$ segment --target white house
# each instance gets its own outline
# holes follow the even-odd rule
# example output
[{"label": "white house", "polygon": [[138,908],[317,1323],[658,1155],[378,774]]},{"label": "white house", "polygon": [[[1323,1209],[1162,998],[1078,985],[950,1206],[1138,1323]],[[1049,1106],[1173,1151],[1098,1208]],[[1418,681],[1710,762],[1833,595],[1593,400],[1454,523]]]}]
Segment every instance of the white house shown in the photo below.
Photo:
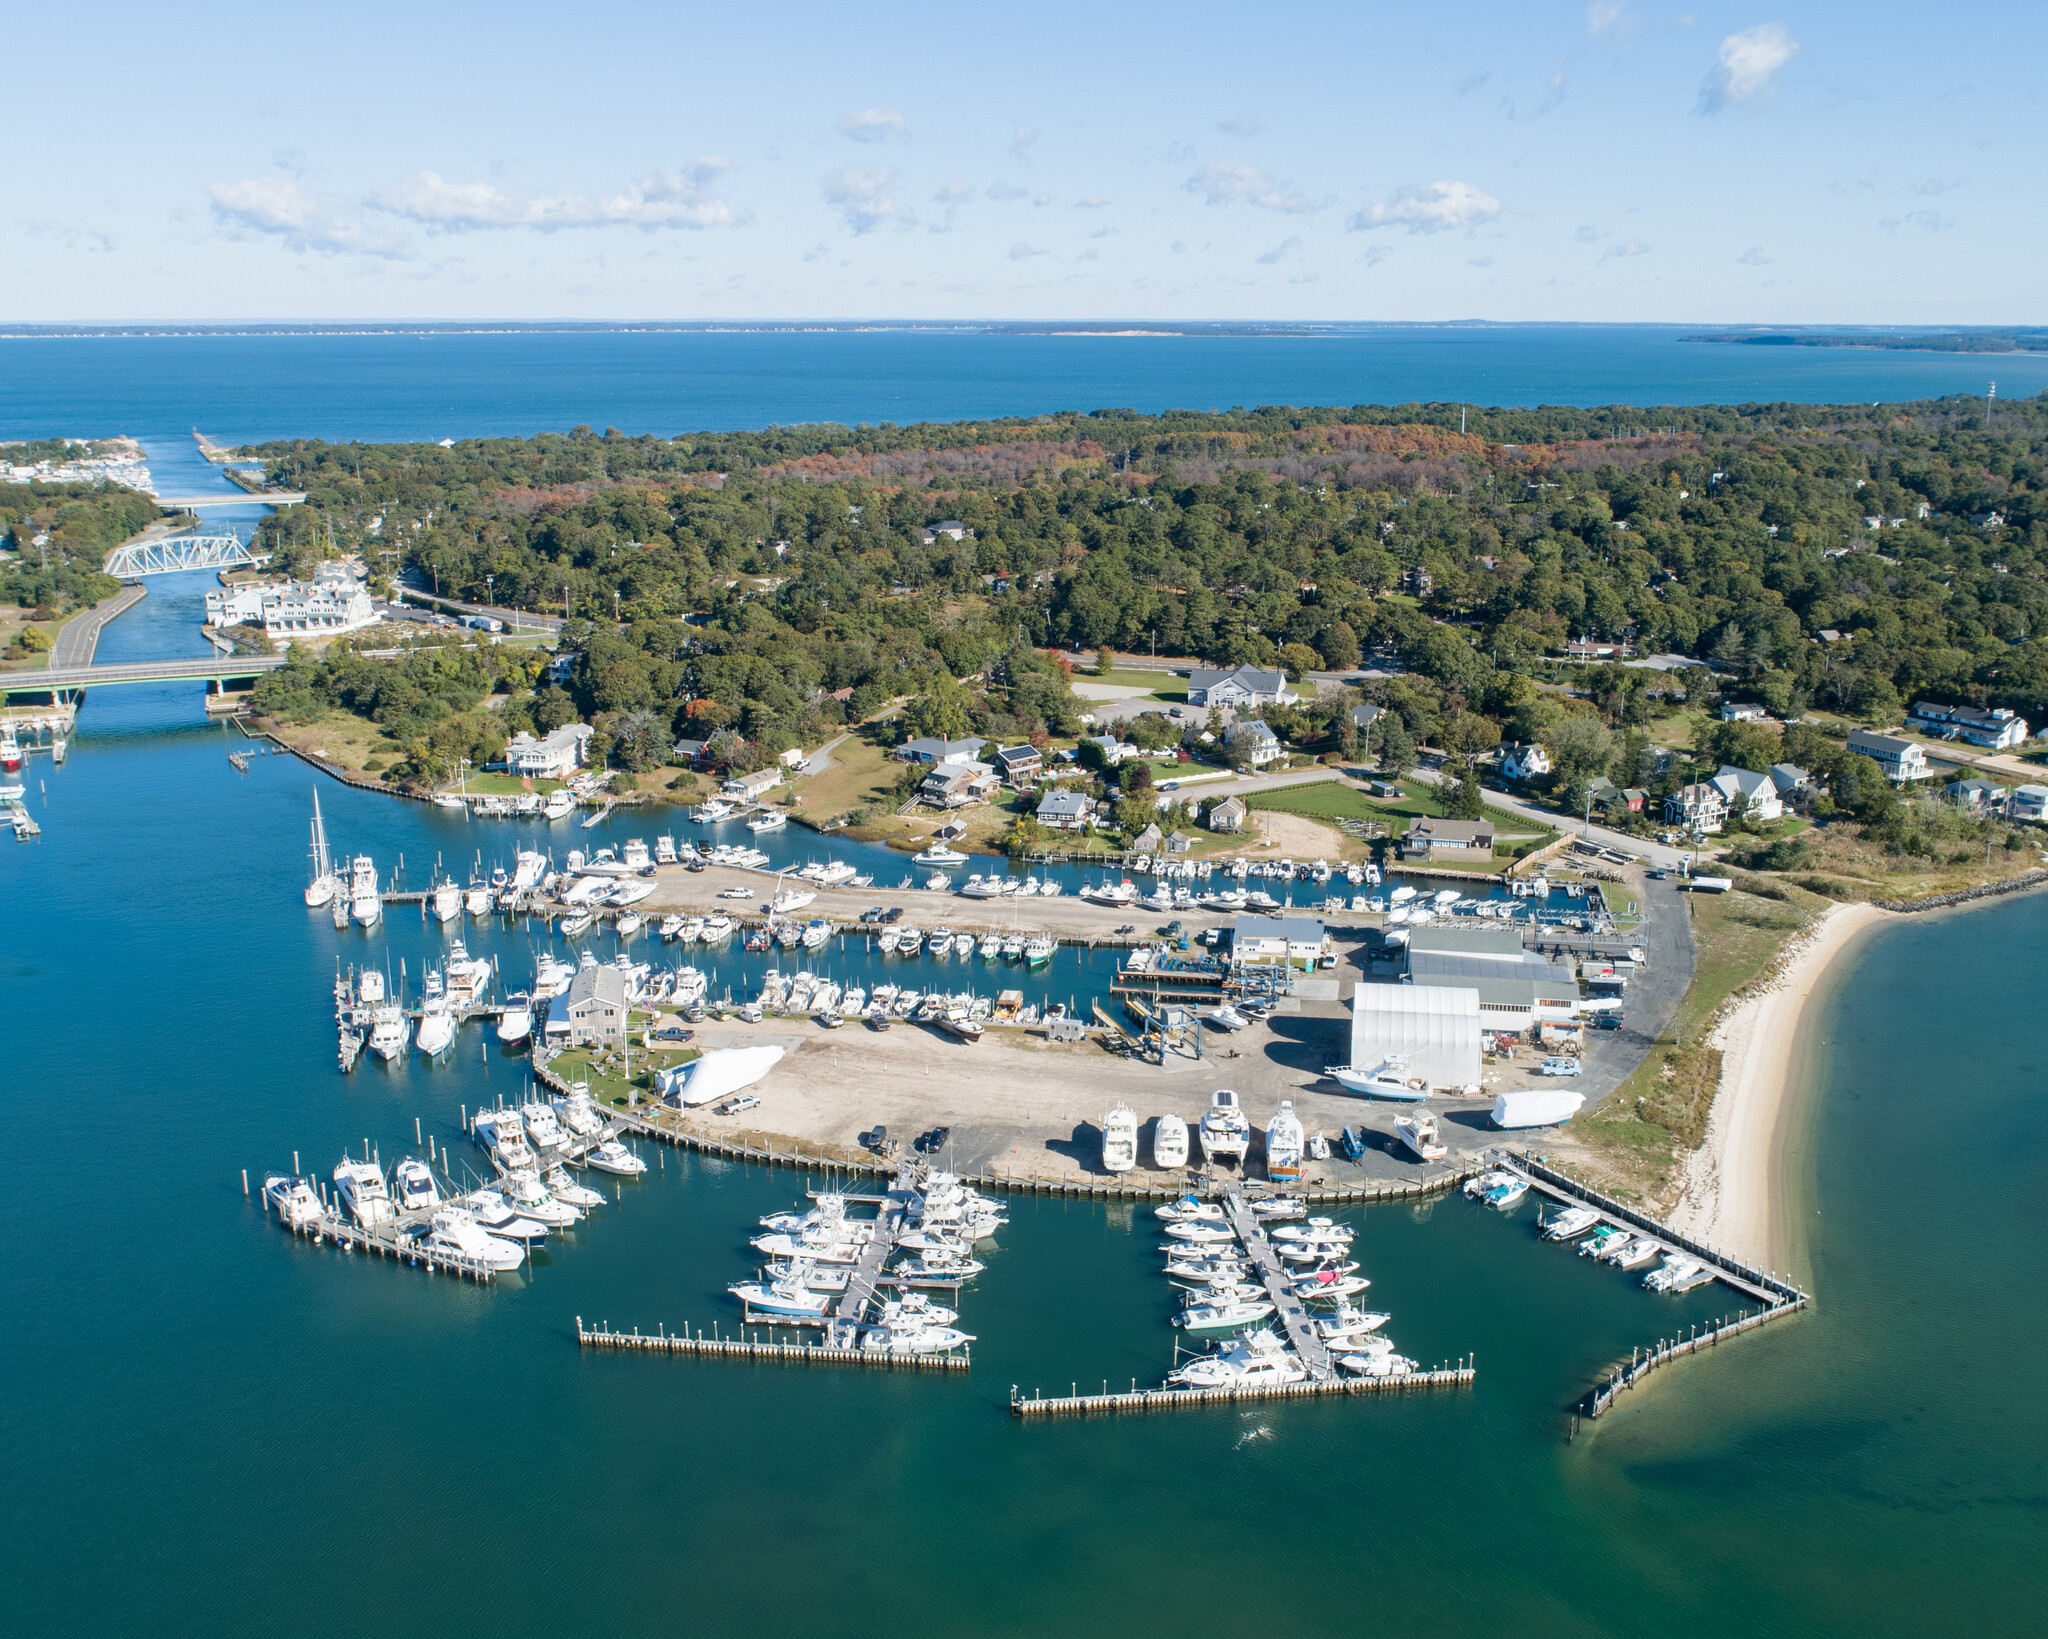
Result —
[{"label": "white house", "polygon": [[1239,915],[1235,922],[1231,954],[1233,964],[1314,963],[1323,955],[1328,943],[1324,925],[1320,919],[1301,916]]},{"label": "white house", "polygon": [[1727,814],[1727,802],[1724,793],[1713,783],[1697,783],[1685,786],[1665,799],[1664,814],[1666,822],[1705,834],[1718,833],[1722,828]]},{"label": "white house", "polygon": [[219,628],[241,625],[260,625],[270,636],[331,635],[356,630],[371,624],[377,619],[366,583],[344,573],[317,575],[314,581],[255,582],[206,593],[207,624]]},{"label": "white house", "polygon": [[977,760],[984,747],[991,743],[985,739],[971,736],[960,740],[943,740],[929,737],[913,739],[895,748],[892,754],[896,759],[907,762],[933,764],[965,763]]},{"label": "white house", "polygon": [[1721,709],[1721,720],[1739,722],[1760,722],[1766,720],[1767,714],[1763,705],[1749,702],[1725,703]]},{"label": "white house", "polygon": [[1197,707],[1220,706],[1242,707],[1247,705],[1292,703],[1297,697],[1288,691],[1285,671],[1266,670],[1246,665],[1232,669],[1192,668],[1189,677],[1189,704]]},{"label": "white house", "polygon": [[507,743],[504,761],[507,773],[520,777],[563,780],[584,762],[588,742],[594,731],[589,725],[577,723],[561,726],[539,739],[522,731]]},{"label": "white house", "polygon": [[1812,775],[1806,770],[1790,763],[1773,763],[1769,771],[1773,782],[1782,800],[1791,799],[1812,789]]},{"label": "white house", "polygon": [[768,792],[783,783],[780,768],[771,767],[731,777],[724,781],[720,789],[721,796],[748,801],[757,801]]},{"label": "white house", "polygon": [[1545,747],[1538,743],[1511,743],[1502,744],[1498,753],[1498,765],[1504,777],[1513,780],[1522,780],[1550,773],[1553,766]]},{"label": "white house", "polygon": [[1931,732],[1951,740],[1961,739],[1973,745],[1991,749],[2004,749],[2023,743],[2029,736],[2028,721],[2005,708],[1988,709],[1965,705],[1947,705],[1923,700],[1915,703],[1911,715]]},{"label": "white house", "polygon": [[1728,814],[1764,821],[1782,818],[1783,806],[1775,781],[1767,775],[1724,764],[1709,783],[1723,795]]},{"label": "white house", "polygon": [[1096,807],[1095,800],[1084,793],[1073,790],[1053,790],[1041,798],[1034,816],[1040,824],[1063,830],[1082,830],[1087,826]]},{"label": "white house", "polygon": [[1255,719],[1240,719],[1229,727],[1225,735],[1225,744],[1234,750],[1243,748],[1253,768],[1263,767],[1286,755],[1277,735],[1268,725]]},{"label": "white house", "polygon": [[1850,753],[1868,757],[1877,764],[1895,785],[1931,777],[1924,749],[1913,741],[1864,729],[1856,729],[1847,736],[1846,747]]},{"label": "white house", "polygon": [[1208,827],[1214,832],[1235,833],[1242,831],[1247,814],[1247,806],[1240,797],[1230,796],[1219,801],[1212,806],[1207,816]]},{"label": "white house", "polygon": [[565,1002],[570,1028],[571,1047],[610,1045],[623,1040],[626,1032],[627,1004],[625,975],[609,964],[583,968],[572,978]]},{"label": "white house", "polygon": [[2048,822],[2048,787],[2034,782],[2013,787],[2008,796],[2008,816],[2015,821]]}]

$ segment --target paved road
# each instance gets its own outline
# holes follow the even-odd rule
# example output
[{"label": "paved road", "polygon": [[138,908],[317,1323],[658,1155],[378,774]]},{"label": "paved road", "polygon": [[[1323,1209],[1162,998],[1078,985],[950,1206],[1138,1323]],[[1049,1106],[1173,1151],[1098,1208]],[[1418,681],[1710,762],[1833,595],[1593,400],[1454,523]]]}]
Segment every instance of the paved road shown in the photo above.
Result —
[{"label": "paved road", "polygon": [[71,690],[100,686],[190,680],[205,681],[251,677],[276,669],[287,663],[283,655],[125,663],[105,666],[79,666],[39,671],[0,674],[0,694]]},{"label": "paved road", "polygon": [[1590,1032],[1576,1089],[1585,1095],[1589,1109],[1606,1097],[1642,1063],[1672,1018],[1692,980],[1697,960],[1687,895],[1680,893],[1675,879],[1636,881],[1634,872],[1625,886],[1607,885],[1610,896],[1621,899],[1638,898],[1651,918],[1646,949],[1648,963],[1633,976],[1626,991],[1622,1030]]},{"label": "paved road", "polygon": [[534,612],[498,606],[481,605],[438,595],[408,580],[401,582],[400,593],[405,598],[468,614],[498,619],[514,629],[543,631],[549,633],[558,633],[564,624],[563,618],[538,614]]},{"label": "paved road", "polygon": [[279,492],[257,495],[245,493],[212,494],[196,496],[153,496],[159,505],[170,508],[209,509],[250,506],[279,506],[303,503],[307,497],[304,492]]},{"label": "paved road", "polygon": [[[1582,822],[1536,806],[1508,793],[1490,788],[1484,793],[1488,804],[1573,836],[1584,835],[1593,842],[1661,867],[1677,867],[1693,856],[1686,850],[1677,849],[1598,826],[1588,827]],[[1417,768],[1412,777],[1428,784],[1440,783],[1441,775],[1435,770]]]},{"label": "paved road", "polygon": [[54,643],[49,660],[50,670],[89,667],[92,663],[99,638],[105,626],[145,597],[147,589],[140,585],[128,585],[117,595],[76,616],[61,628]]}]

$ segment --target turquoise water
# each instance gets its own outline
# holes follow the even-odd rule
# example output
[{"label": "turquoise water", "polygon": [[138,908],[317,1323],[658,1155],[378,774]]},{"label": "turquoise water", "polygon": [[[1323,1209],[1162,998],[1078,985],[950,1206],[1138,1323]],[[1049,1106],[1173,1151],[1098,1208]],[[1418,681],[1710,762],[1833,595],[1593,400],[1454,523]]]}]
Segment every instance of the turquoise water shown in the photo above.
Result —
[{"label": "turquoise water", "polygon": [[[336,1076],[326,998],[336,956],[372,943],[299,905],[309,775],[281,758],[239,777],[184,695],[109,692],[89,704],[70,763],[29,765],[42,843],[0,850],[8,933],[0,963],[14,1185],[0,1211],[0,1299],[12,1325],[0,1426],[7,1540],[0,1604],[20,1633],[270,1633],[347,1622],[453,1635],[568,1629],[868,1633],[886,1621],[938,1632],[1352,1631],[1625,1634],[1656,1622],[1765,1635],[2022,1632],[2046,1588],[2037,1553],[2048,1433],[2033,1385],[2045,1251],[2031,1227],[2048,1141],[2030,1025],[2048,976],[2048,902],[2032,899],[1880,933],[1817,1023],[1819,1167],[1808,1237],[1816,1310],[1661,1375],[1568,1443],[1569,1406],[1616,1356],[1734,1307],[1709,1291],[1671,1302],[1534,1238],[1530,1208],[1506,1222],[1459,1199],[1361,1213],[1360,1254],[1402,1349],[1430,1362],[1476,1353],[1479,1383],[1461,1394],[1023,1427],[1006,1415],[1008,1391],[1157,1381],[1173,1349],[1152,1226],[1130,1212],[1022,1200],[962,1318],[978,1337],[972,1374],[950,1379],[580,1355],[574,1318],[648,1327],[725,1322],[753,1219],[796,1198],[802,1179],[673,1156],[519,1275],[484,1290],[290,1241],[240,1194],[239,1169],[330,1168],[344,1146],[372,1141],[387,1164],[413,1148],[413,1123],[460,1153],[459,1111],[521,1092],[526,1067],[469,1031],[443,1064]],[[417,866],[457,820],[327,784],[321,796],[335,840]],[[177,636],[172,596],[153,597],[109,632],[107,659]],[[397,919],[384,937],[399,951],[434,937]]]},{"label": "turquoise water", "polygon": [[905,331],[428,334],[0,339],[0,438],[119,433],[182,440],[195,425],[228,442],[298,436],[379,441],[563,431],[578,423],[660,434],[812,421],[899,422],[1096,410],[1462,401],[1496,406],[1877,401],[1982,393],[1993,378],[2006,398],[2048,390],[2048,358],[1703,344],[1684,341],[1688,327],[1571,325],[1356,325],[1313,336],[1096,337]]}]

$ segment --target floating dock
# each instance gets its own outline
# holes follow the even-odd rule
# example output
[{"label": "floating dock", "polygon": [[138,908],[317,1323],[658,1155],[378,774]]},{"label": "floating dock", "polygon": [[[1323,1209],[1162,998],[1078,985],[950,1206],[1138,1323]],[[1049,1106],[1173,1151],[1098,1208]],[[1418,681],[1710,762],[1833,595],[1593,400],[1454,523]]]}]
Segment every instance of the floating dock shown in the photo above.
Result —
[{"label": "floating dock", "polygon": [[1306,1369],[1312,1384],[1333,1379],[1336,1369],[1328,1346],[1318,1335],[1302,1301],[1294,1292],[1292,1281],[1282,1266],[1275,1247],[1251,1213],[1247,1200],[1239,1193],[1225,1198],[1231,1226],[1253,1263],[1293,1347]]},{"label": "floating dock", "polygon": [[1454,1367],[1383,1377],[1323,1378],[1294,1383],[1202,1389],[1158,1389],[1088,1395],[1072,1394],[1066,1397],[1023,1396],[1013,1384],[1010,1408],[1014,1417],[1027,1419],[1188,1408],[1249,1402],[1360,1396],[1469,1386],[1475,1380],[1475,1368],[1467,1363]]},{"label": "floating dock", "polygon": [[761,1341],[743,1336],[735,1338],[659,1332],[652,1334],[615,1332],[604,1326],[586,1328],[580,1315],[576,1320],[579,1346],[589,1348],[648,1351],[666,1354],[836,1365],[855,1365],[924,1370],[967,1372],[970,1368],[969,1352],[918,1354],[826,1344],[816,1345]]}]

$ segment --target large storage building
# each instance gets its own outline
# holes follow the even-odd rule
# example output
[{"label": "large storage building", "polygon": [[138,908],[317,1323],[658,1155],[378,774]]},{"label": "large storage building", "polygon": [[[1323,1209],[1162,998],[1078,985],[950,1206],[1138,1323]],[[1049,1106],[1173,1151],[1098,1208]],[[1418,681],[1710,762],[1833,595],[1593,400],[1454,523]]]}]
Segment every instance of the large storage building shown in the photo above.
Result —
[{"label": "large storage building", "polygon": [[1354,991],[1350,1066],[1364,1074],[1384,1069],[1403,1078],[1419,1077],[1433,1090],[1460,1090],[1480,1084],[1481,1022],[1478,991],[1468,988],[1361,983]]}]

